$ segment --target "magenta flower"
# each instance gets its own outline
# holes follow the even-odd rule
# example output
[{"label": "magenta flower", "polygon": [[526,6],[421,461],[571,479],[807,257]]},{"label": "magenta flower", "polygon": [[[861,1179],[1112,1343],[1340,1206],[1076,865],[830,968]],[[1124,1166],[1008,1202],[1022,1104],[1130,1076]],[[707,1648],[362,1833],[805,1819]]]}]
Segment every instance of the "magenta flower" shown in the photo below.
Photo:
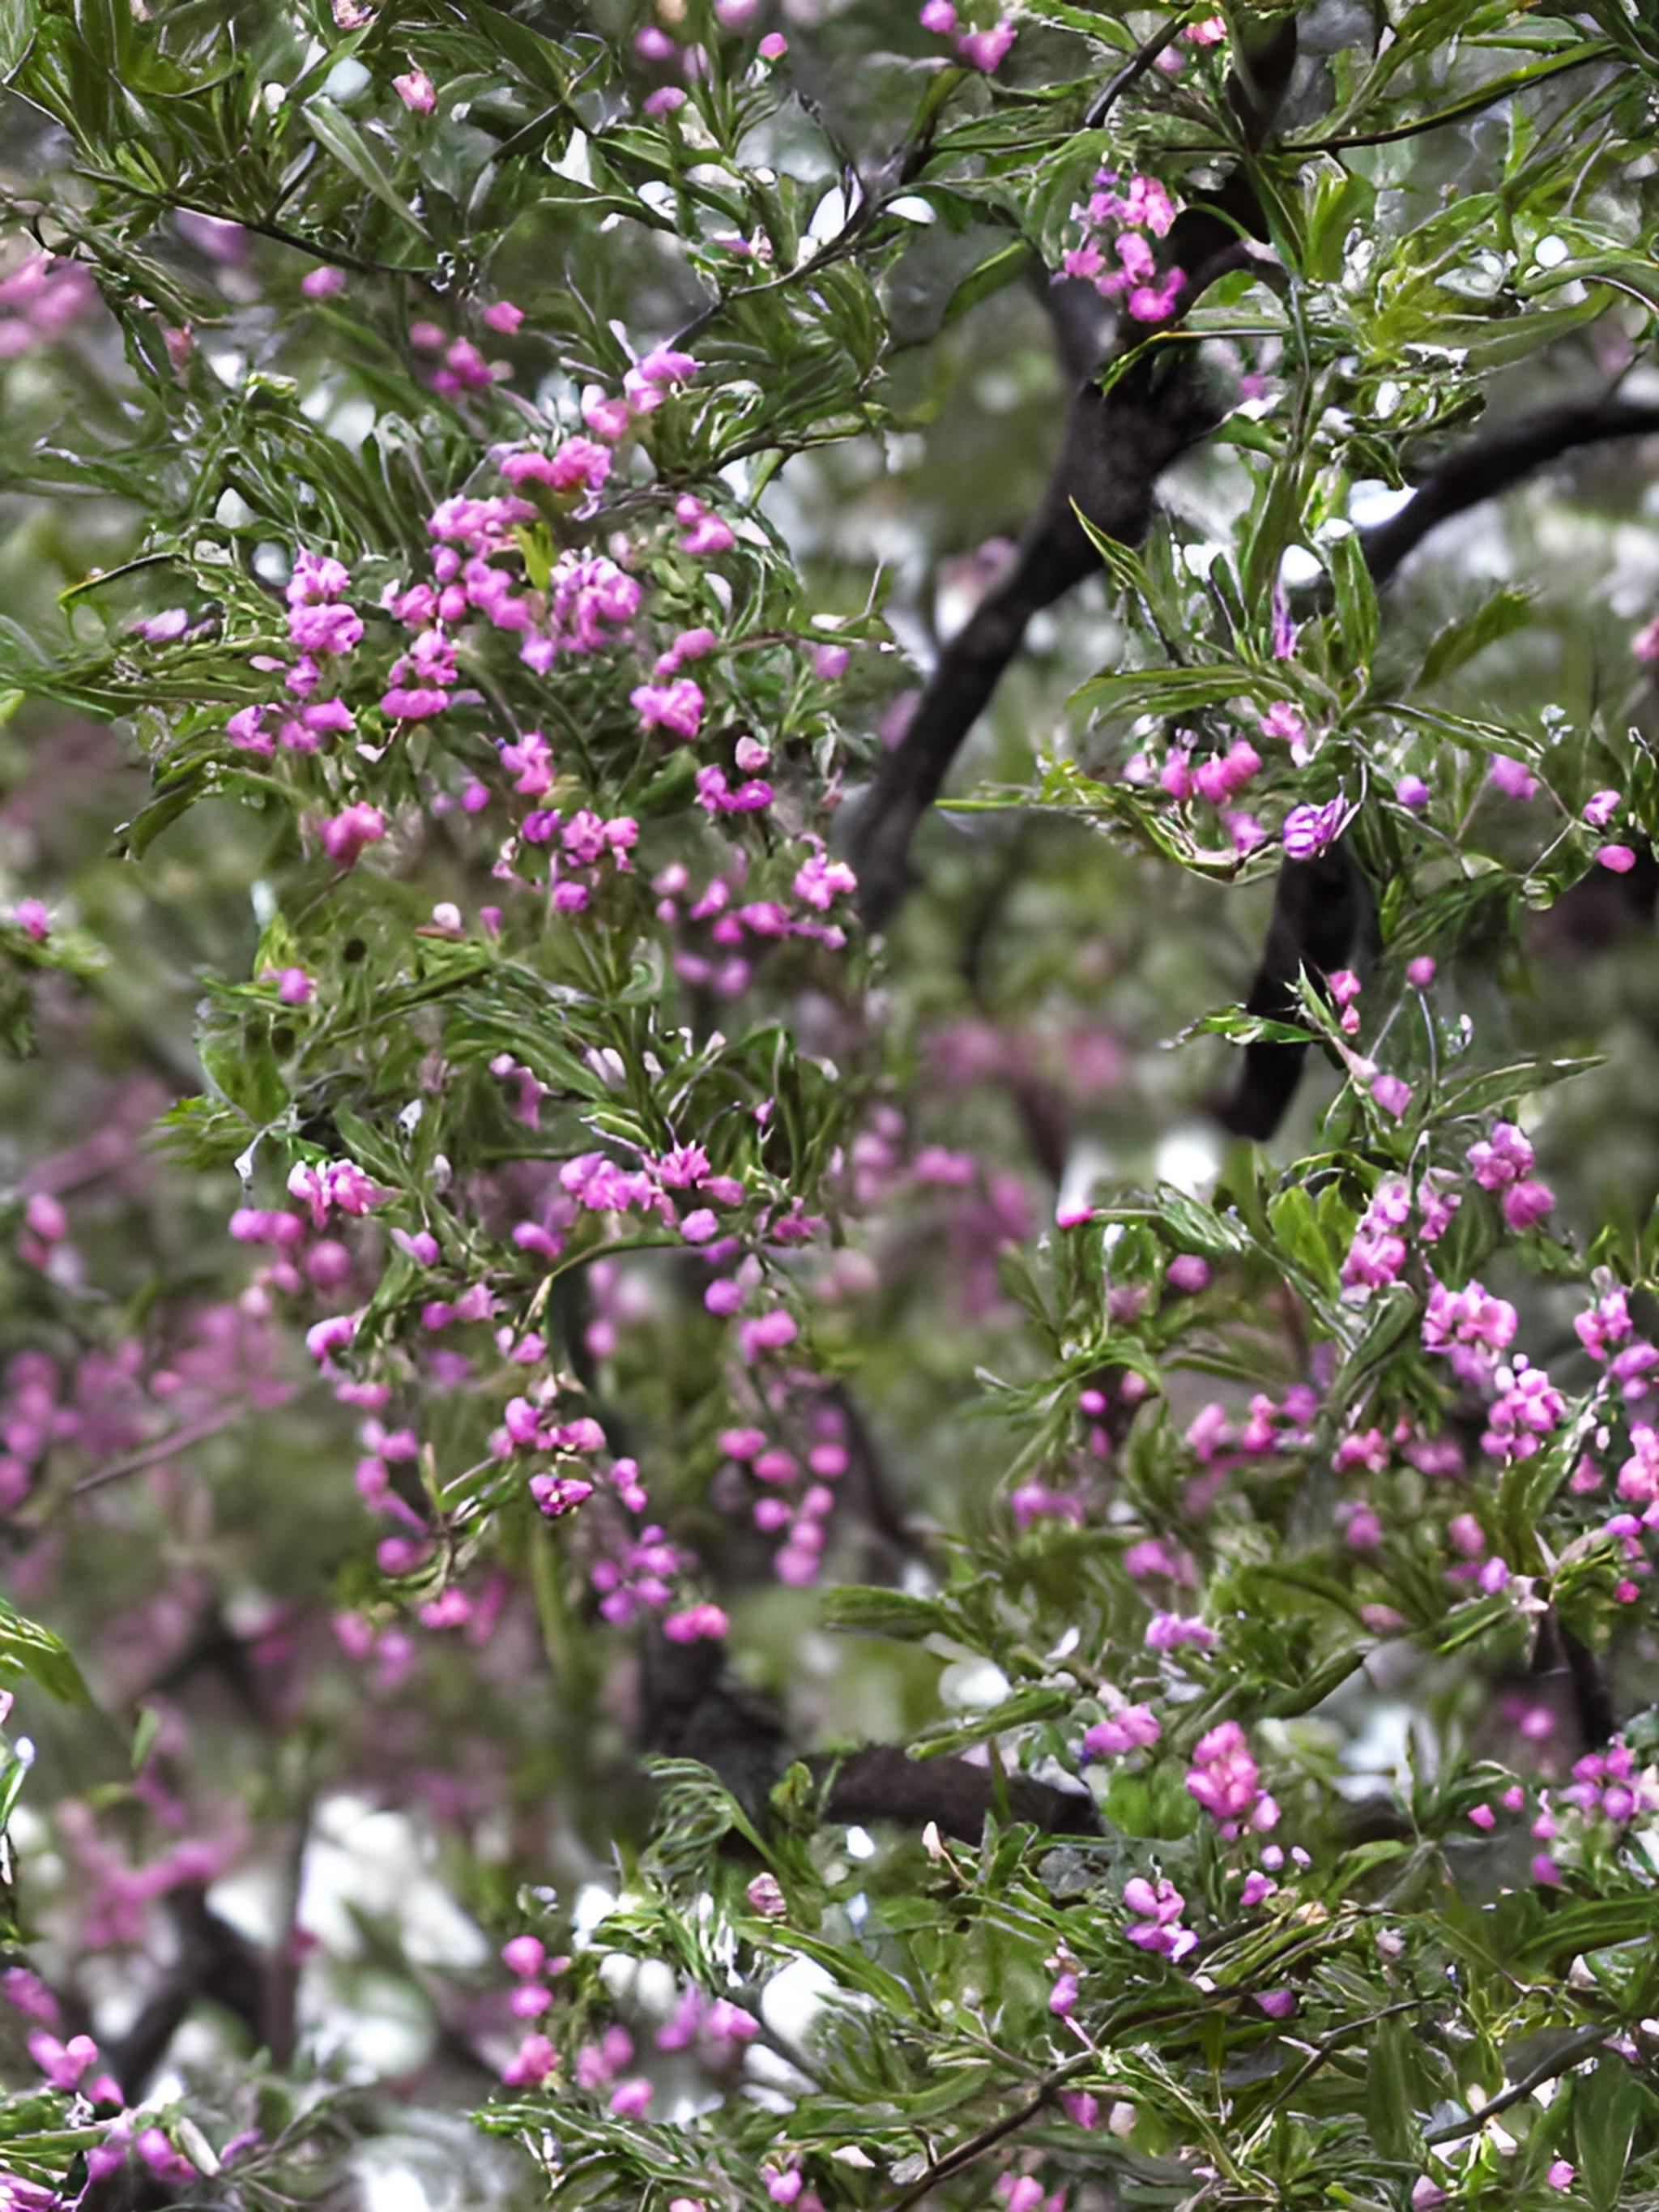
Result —
[{"label": "magenta flower", "polygon": [[666,685],[641,685],[630,692],[630,701],[646,728],[659,727],[684,742],[695,738],[699,729],[705,702],[702,688],[691,678],[678,678]]},{"label": "magenta flower", "polygon": [[1342,830],[1346,805],[1340,795],[1322,806],[1304,805],[1293,808],[1285,820],[1282,835],[1286,857],[1301,862],[1313,858],[1324,850]]},{"label": "magenta flower", "polygon": [[426,114],[432,112],[436,106],[436,90],[430,78],[422,70],[412,66],[408,72],[392,78],[393,88],[406,107],[415,113]]}]

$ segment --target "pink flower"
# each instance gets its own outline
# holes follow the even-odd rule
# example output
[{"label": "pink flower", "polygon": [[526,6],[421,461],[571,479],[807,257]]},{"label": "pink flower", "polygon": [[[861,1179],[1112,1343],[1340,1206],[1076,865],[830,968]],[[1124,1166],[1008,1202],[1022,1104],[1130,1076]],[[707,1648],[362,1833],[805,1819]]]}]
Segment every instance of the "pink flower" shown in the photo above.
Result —
[{"label": "pink flower", "polygon": [[1176,1961],[1197,1946],[1197,1935],[1180,1924],[1186,1900],[1166,1878],[1160,1877],[1155,1886],[1145,1877],[1137,1876],[1124,1884],[1123,1903],[1137,1917],[1125,1928],[1128,1941],[1141,1949],[1155,1952]]},{"label": "pink flower", "polygon": [[1284,849],[1287,857],[1298,861],[1311,859],[1325,849],[1342,830],[1346,805],[1340,795],[1322,806],[1297,805],[1287,815],[1282,830]]},{"label": "pink flower", "polygon": [[995,70],[1006,57],[1015,40],[1016,27],[1012,21],[1004,18],[989,29],[967,32],[957,36],[957,46],[959,56],[972,66],[988,74]]},{"label": "pink flower", "polygon": [[514,2056],[502,2069],[501,2080],[507,2087],[540,2087],[556,2069],[557,2060],[553,2045],[546,2035],[533,2032],[525,2037]]},{"label": "pink flower", "polygon": [[1528,1179],[1516,1183],[1504,1192],[1502,1201],[1503,1214],[1509,1227],[1518,1233],[1534,1225],[1552,1210],[1554,1203],[1553,1194],[1547,1186],[1534,1179]]},{"label": "pink flower", "polygon": [[86,2070],[98,2061],[98,2046],[88,2035],[76,2035],[64,2044],[46,2029],[37,2029],[27,2038],[27,2047],[33,2059],[52,2087],[73,2093]]},{"label": "pink flower", "polygon": [[49,910],[40,900],[26,896],[16,902],[12,909],[10,920],[35,942],[44,942],[51,933],[52,921]]},{"label": "pink flower", "polygon": [[1413,810],[1419,810],[1429,803],[1431,793],[1428,785],[1416,775],[1407,775],[1398,781],[1395,788],[1395,796],[1401,805]]},{"label": "pink flower", "polygon": [[1409,1106],[1413,1095],[1411,1088],[1398,1076],[1381,1073],[1372,1079],[1370,1088],[1371,1096],[1379,1107],[1397,1120],[1402,1119]]},{"label": "pink flower", "polygon": [[1089,1728],[1083,1740],[1084,1752],[1091,1758],[1121,1755],[1134,1748],[1147,1747],[1159,1741],[1162,1733],[1159,1722],[1149,1705],[1131,1704],[1121,1707],[1114,1714]]},{"label": "pink flower", "polygon": [[775,32],[765,35],[759,42],[757,51],[762,58],[769,62],[780,59],[787,50],[787,40],[781,33]]},{"label": "pink flower", "polygon": [[345,271],[336,267],[325,265],[311,270],[301,280],[301,289],[303,295],[311,299],[326,299],[335,296],[345,289],[347,280]]},{"label": "pink flower", "polygon": [[951,36],[957,31],[958,18],[952,0],[924,0],[919,19],[923,28],[936,35]]},{"label": "pink flower", "polygon": [[1557,2158],[1548,2167],[1546,2177],[1548,2186],[1564,2191],[1571,2187],[1577,2171],[1572,2164],[1564,2159]]},{"label": "pink flower", "polygon": [[1298,708],[1287,701],[1275,701],[1259,716],[1259,726],[1263,735],[1270,739],[1284,739],[1294,744],[1304,742],[1307,735],[1306,726]]},{"label": "pink flower", "polygon": [[1613,872],[1621,874],[1629,872],[1636,864],[1636,854],[1631,847],[1621,843],[1610,843],[1599,848],[1595,857],[1600,865]]},{"label": "pink flower", "polygon": [[662,1625],[664,1634],[672,1641],[686,1644],[699,1640],[719,1640],[726,1635],[729,1625],[726,1614],[720,1607],[712,1603],[703,1603],[665,1618]]},{"label": "pink flower", "polygon": [[339,815],[325,820],[319,825],[319,840],[325,854],[341,867],[352,867],[366,846],[380,841],[386,836],[386,821],[380,808],[359,801],[345,807]]},{"label": "pink flower", "polygon": [[1227,1720],[1205,1734],[1194,1747],[1194,1762],[1185,1779],[1188,1790],[1219,1825],[1224,1836],[1237,1834],[1239,1822],[1247,1818],[1254,1828],[1271,1827],[1278,1819],[1278,1806],[1260,1789],[1259,1771],[1238,1723]]},{"label": "pink flower", "polygon": [[545,1948],[539,1939],[528,1934],[511,1938],[501,1948],[501,1956],[511,1973],[522,1979],[532,1979],[541,1973],[546,1962]]},{"label": "pink flower", "polygon": [[426,114],[433,112],[436,104],[436,91],[432,81],[419,69],[412,66],[408,73],[393,78],[393,88],[407,108],[415,113]]},{"label": "pink flower", "polygon": [[646,728],[660,727],[683,741],[691,741],[698,732],[705,702],[702,688],[691,678],[678,678],[665,686],[643,685],[634,688],[629,699]]},{"label": "pink flower", "polygon": [[1523,763],[1505,754],[1497,753],[1492,756],[1488,772],[1490,780],[1498,790],[1509,796],[1520,799],[1528,799],[1535,794],[1538,786],[1535,779]]}]

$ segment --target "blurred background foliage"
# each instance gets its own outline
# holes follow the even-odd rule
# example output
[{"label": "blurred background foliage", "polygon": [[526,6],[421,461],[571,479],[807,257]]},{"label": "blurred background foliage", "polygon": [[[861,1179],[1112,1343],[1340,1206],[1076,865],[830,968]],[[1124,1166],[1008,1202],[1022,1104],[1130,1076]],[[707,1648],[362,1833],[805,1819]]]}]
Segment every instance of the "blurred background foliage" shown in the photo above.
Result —
[{"label": "blurred background foliage", "polygon": [[[521,1884],[594,1911],[638,1849],[645,1797],[631,1737],[633,1688],[623,1638],[582,1655],[572,1625],[550,1682],[532,1644],[508,1637],[483,1656],[430,1640],[407,1702],[367,1705],[327,1620],[371,1589],[350,1425],[290,1335],[238,1311],[234,1176],[157,1134],[169,1108],[210,1088],[198,1054],[210,985],[252,974],[295,825],[284,809],[198,766],[234,706],[270,586],[301,544],[335,546],[378,575],[422,550],[424,516],[524,404],[562,406],[752,279],[715,234],[763,225],[776,238],[842,234],[851,169],[870,176],[909,133],[945,64],[910,9],[788,0],[787,59],[731,64],[696,126],[641,105],[633,7],[390,0],[353,25],[319,0],[15,0],[0,25],[0,904],[46,900],[59,923],[44,972],[13,927],[0,973],[0,1200],[18,1237],[25,1200],[58,1198],[73,1221],[73,1267],[30,1264],[21,1243],[1,1261],[0,1336],[11,1354],[46,1352],[70,1420],[27,1495],[7,1501],[6,1588],[64,1635],[97,1703],[75,1709],[30,1693],[24,1719],[37,1754],[15,1831],[38,1952],[116,2034],[186,1940],[163,1919],[110,1954],[81,1924],[93,1814],[136,1865],[211,1837],[216,1909],[252,1939],[288,1944],[319,2074],[351,2092],[315,2128],[316,2169],[283,2187],[307,2191],[342,2142],[372,2212],[477,2199],[508,2185],[470,2148],[460,2164],[434,2109],[477,2101],[489,2084],[494,1944],[517,1926]],[[890,934],[877,985],[884,1034],[860,1095],[900,1108],[915,1146],[936,1143],[994,1164],[974,1207],[917,1204],[854,1283],[844,1340],[907,1511],[976,1546],[1005,1547],[1043,1618],[1062,1618],[1084,1585],[1061,1544],[1007,1515],[1008,1426],[985,1411],[976,1370],[1019,1382],[1049,1367],[999,1279],[999,1248],[1032,1245],[1052,1217],[1046,1150],[1073,1179],[1193,1189],[1243,1173],[1210,1114],[1230,1049],[1189,1024],[1243,997],[1266,923],[1267,879],[1238,887],[1184,872],[1063,807],[940,811],[919,852],[924,885]],[[1109,147],[1077,132],[1087,94],[1154,27],[1144,11],[1121,15],[1035,0],[994,86],[969,81],[933,141],[932,188],[900,199],[799,297],[731,304],[692,341],[723,396],[678,421],[660,481],[706,485],[721,470],[773,538],[777,586],[800,614],[845,618],[861,647],[834,714],[856,773],[1033,512],[1049,469],[1066,387],[1044,286],[1073,192]],[[1321,501],[1358,521],[1397,487],[1404,433],[1617,386],[1659,397],[1651,359],[1656,164],[1650,30],[1613,1],[1575,16],[1429,1],[1394,11],[1397,74],[1366,76],[1373,24],[1329,0],[1291,120],[1357,135],[1322,209]],[[1403,666],[1453,617],[1511,583],[1528,594],[1525,620],[1435,692],[1437,708],[1467,722],[1651,748],[1656,708],[1631,635],[1659,604],[1659,490],[1649,443],[1577,458],[1441,531],[1388,596],[1383,649]],[[1659,951],[1650,929],[1571,934],[1544,906],[1516,932],[1534,839],[1471,755],[1470,845],[1493,856],[1484,892],[1436,939],[1491,1062],[1599,1054],[1601,1065],[1549,1094],[1535,1121],[1540,1163],[1579,1236],[1645,1228],[1659,1187]],[[983,1692],[968,1645],[830,1637],[812,1594],[761,1582],[731,1600],[749,1679],[787,1700],[797,1741],[898,1741]],[[1035,624],[952,787],[1030,794],[1036,760],[1114,757],[1104,726],[1073,699],[1097,672],[1139,661],[1147,644],[1103,575]],[[1243,285],[1200,316],[1216,376],[1256,370],[1267,392],[1162,485],[1158,544],[1200,551],[1230,541],[1261,483],[1285,390],[1283,308]],[[682,1437],[707,1398],[709,1339],[648,1259],[612,1267],[605,1394],[632,1422]],[[1160,174],[1212,130],[1221,61],[1200,52],[1124,101],[1111,150]],[[435,396],[409,340],[422,317],[458,330],[479,297],[523,308],[501,394]],[[258,2039],[210,1996],[193,2008],[167,2065],[198,2102],[247,2116],[225,2052]],[[1577,73],[1454,120],[1390,139],[1474,83],[1594,46]],[[229,645],[185,665],[137,654],[131,624],[218,608]],[[1490,1682],[1431,1669],[1413,1685],[1417,1705],[1455,1734],[1477,1725]],[[1388,1696],[1321,1717],[1306,1757],[1336,1763]],[[1571,1345],[1567,1295],[1534,1286],[1527,1309],[1538,1357]],[[1319,1070],[1278,1144],[1285,1160],[1310,1151],[1334,1078]],[[836,1012],[810,985],[785,1009],[799,1040],[835,1052]],[[691,1524],[716,1457],[707,1440],[662,1481]],[[440,92],[435,118],[410,114],[389,88],[395,70],[426,70]],[[45,248],[58,293],[12,295],[4,282]],[[892,1874],[890,1906],[914,1877],[914,1850]]]}]

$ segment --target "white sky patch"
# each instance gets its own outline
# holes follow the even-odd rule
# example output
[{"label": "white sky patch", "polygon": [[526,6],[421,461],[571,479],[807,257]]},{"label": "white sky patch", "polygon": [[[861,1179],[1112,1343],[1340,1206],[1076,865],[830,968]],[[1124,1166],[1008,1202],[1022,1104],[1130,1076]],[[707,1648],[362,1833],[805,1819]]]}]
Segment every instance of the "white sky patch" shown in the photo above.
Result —
[{"label": "white sky patch", "polygon": [[1191,1195],[1200,1194],[1212,1186],[1220,1168],[1220,1151],[1215,1139],[1206,1128],[1195,1123],[1179,1126],[1160,1139],[1155,1156],[1155,1169],[1158,1180]]},{"label": "white sky patch", "polygon": [[1304,587],[1317,580],[1323,574],[1322,564],[1314,554],[1302,545],[1291,544],[1286,548],[1281,559],[1279,578],[1281,586],[1287,591]]},{"label": "white sky patch", "polygon": [[1402,510],[1414,495],[1409,488],[1395,489],[1376,479],[1363,479],[1352,485],[1348,503],[1349,517],[1358,528],[1369,528],[1387,521]]},{"label": "white sky patch", "polygon": [[789,2046],[802,2048],[829,2000],[839,1989],[834,1977],[814,1960],[796,1957],[769,1980],[760,1999],[763,2022]]}]

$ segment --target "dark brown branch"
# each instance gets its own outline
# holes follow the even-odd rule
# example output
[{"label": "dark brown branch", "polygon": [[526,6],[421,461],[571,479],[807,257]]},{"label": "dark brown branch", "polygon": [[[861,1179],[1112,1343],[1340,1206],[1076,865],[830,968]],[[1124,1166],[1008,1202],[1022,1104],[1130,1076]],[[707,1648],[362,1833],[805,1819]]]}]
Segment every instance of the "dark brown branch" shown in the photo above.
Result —
[{"label": "dark brown branch", "polygon": [[1541,2061],[1481,2107],[1462,2120],[1451,2122],[1427,2131],[1422,2139],[1427,2145],[1436,2146],[1479,2132],[1491,2118],[1534,2094],[1538,2088],[1570,2070],[1619,2031],[1606,2023],[1580,2030],[1571,2036],[1548,2057]]},{"label": "dark brown branch", "polygon": [[241,1934],[211,1910],[201,1888],[186,1887],[171,1893],[167,1902],[179,1936],[179,1957],[142,2008],[132,2025],[108,2052],[111,2069],[131,2104],[137,2104],[161,2065],[177,2030],[197,2002],[208,2000],[230,2014],[243,2026],[255,2048],[264,2040],[266,2008],[265,1967],[258,1952]]},{"label": "dark brown branch", "polygon": [[[1343,838],[1311,860],[1283,861],[1278,878],[1266,945],[1245,1006],[1248,1014],[1278,1022],[1296,1023],[1301,1014],[1296,986],[1304,968],[1317,981],[1346,964],[1372,908],[1369,890]],[[1236,1135],[1262,1141],[1275,1131],[1299,1084],[1309,1044],[1261,1041],[1243,1047],[1243,1064],[1235,1089],[1216,1111],[1224,1127]]]},{"label": "dark brown branch", "polygon": [[[1054,1833],[1099,1834],[1099,1816],[1091,1795],[1060,1790],[1019,1773],[1002,1776],[957,1756],[913,1760],[901,1746],[871,1746],[844,1754],[811,1754],[803,1760],[823,1789],[822,1817],[838,1825],[891,1820],[918,1829],[930,1821],[952,1838],[976,1843],[988,1815],[1004,1807],[1010,1816]],[[769,1702],[732,1679],[726,1670],[724,1646],[710,1640],[679,1647],[654,1632],[647,1638],[642,1657],[641,1736],[645,1747],[667,1756],[696,1759],[711,1769],[753,1820],[764,1818],[770,1792],[793,1759],[781,1716]]]},{"label": "dark brown branch", "polygon": [[1414,549],[1437,525],[1509,490],[1570,452],[1586,446],[1659,432],[1659,406],[1607,398],[1594,402],[1565,404],[1524,416],[1476,439],[1436,466],[1398,514],[1364,532],[1361,539],[1366,566],[1378,590],[1384,588]]},{"label": "dark brown branch", "polygon": [[1085,114],[1085,128],[1098,128],[1105,120],[1118,99],[1144,76],[1179,36],[1182,26],[1177,21],[1153,33],[1123,67],[1107,82]]},{"label": "dark brown branch", "polygon": [[[1606,398],[1563,405],[1522,416],[1470,441],[1435,466],[1400,513],[1360,535],[1364,562],[1379,592],[1391,582],[1408,557],[1437,526],[1511,489],[1569,453],[1590,445],[1659,432],[1659,406]],[[1279,1020],[1296,1019],[1295,980],[1301,967],[1322,976],[1351,960],[1372,904],[1344,839],[1314,862],[1283,864],[1266,947],[1246,1005],[1248,1012]],[[1305,1045],[1263,1042],[1244,1047],[1243,1061],[1234,1091],[1217,1111],[1223,1126],[1234,1133],[1261,1140],[1272,1136],[1295,1095],[1308,1050]]]},{"label": "dark brown branch", "polygon": [[[1086,383],[1073,399],[1054,475],[1008,572],[945,648],[901,741],[884,760],[851,824],[848,842],[866,921],[878,927],[895,911],[909,884],[908,852],[915,828],[937,796],[961,745],[1022,643],[1030,619],[1100,567],[1100,556],[1079,514],[1103,535],[1130,546],[1141,542],[1151,522],[1156,483],[1170,462],[1215,429],[1223,412],[1206,386],[1195,349],[1151,343],[1176,327],[1210,286],[1248,260],[1241,234],[1264,240],[1267,225],[1243,164],[1211,195],[1196,199],[1178,217],[1167,238],[1167,264],[1189,273],[1166,320],[1124,339],[1109,392]],[[1294,16],[1275,25],[1266,45],[1249,60],[1249,86],[1237,70],[1229,76],[1227,94],[1250,149],[1261,145],[1288,87],[1297,50]]]}]

